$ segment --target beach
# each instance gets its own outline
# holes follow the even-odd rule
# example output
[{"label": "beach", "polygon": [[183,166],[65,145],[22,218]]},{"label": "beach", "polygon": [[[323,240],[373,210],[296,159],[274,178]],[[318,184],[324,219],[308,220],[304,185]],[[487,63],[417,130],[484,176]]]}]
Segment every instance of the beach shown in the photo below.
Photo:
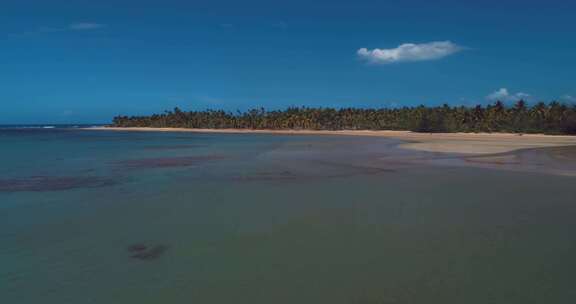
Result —
[{"label": "beach", "polygon": [[524,149],[570,146],[576,145],[576,136],[560,135],[528,134],[502,133],[419,133],[408,131],[376,130],[338,130],[334,131],[324,130],[266,130],[244,129],[201,129],[179,128],[156,128],[134,127],[92,127],[84,130],[125,131],[144,132],[183,132],[206,133],[253,134],[309,135],[335,135],[358,136],[369,136],[393,138],[405,141],[399,147],[407,149],[430,152],[474,154],[493,154],[509,152]]}]

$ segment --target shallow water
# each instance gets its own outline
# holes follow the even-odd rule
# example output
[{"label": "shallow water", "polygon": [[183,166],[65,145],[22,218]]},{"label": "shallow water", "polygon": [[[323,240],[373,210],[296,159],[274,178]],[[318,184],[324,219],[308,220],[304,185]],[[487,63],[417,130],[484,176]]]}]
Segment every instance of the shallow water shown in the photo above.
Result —
[{"label": "shallow water", "polygon": [[69,130],[0,130],[0,303],[428,303],[570,303],[576,296],[571,279],[576,268],[576,221],[575,161],[573,148],[533,150],[477,158],[398,149],[396,140],[369,137],[249,135],[114,132]]}]

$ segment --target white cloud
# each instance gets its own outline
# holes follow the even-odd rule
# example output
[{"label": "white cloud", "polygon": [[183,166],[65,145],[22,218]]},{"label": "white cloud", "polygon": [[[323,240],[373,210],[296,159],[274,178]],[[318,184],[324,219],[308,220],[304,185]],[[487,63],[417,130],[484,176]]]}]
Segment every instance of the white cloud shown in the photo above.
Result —
[{"label": "white cloud", "polygon": [[62,28],[48,27],[39,27],[36,32],[41,33],[46,33],[59,32],[64,30]]},{"label": "white cloud", "polygon": [[489,100],[503,100],[508,98],[509,97],[509,93],[507,89],[506,88],[502,88],[490,94],[486,97]]},{"label": "white cloud", "polygon": [[83,22],[79,23],[70,24],[67,29],[74,30],[79,30],[77,31],[86,30],[93,30],[102,28],[106,27],[106,25],[97,23],[86,22]]},{"label": "white cloud", "polygon": [[279,21],[279,22],[272,24],[272,26],[278,28],[282,30],[284,30],[288,29],[288,25],[287,23],[283,21]]},{"label": "white cloud", "polygon": [[107,27],[107,25],[98,23],[84,22],[79,23],[74,23],[59,27],[53,27],[43,26],[36,29],[18,34],[12,34],[15,36],[23,36],[43,34],[50,34],[62,32],[81,31],[87,31],[101,29]]},{"label": "white cloud", "polygon": [[576,97],[571,95],[562,95],[564,96],[560,97],[560,101],[565,102],[572,103],[576,103]]},{"label": "white cloud", "polygon": [[378,49],[378,48],[370,50],[366,48],[362,48],[357,51],[357,54],[360,58],[372,63],[383,64],[388,64],[398,62],[420,61],[435,60],[445,57],[463,50],[463,47],[457,45],[449,41],[435,41],[437,42],[421,43],[423,44],[406,43],[391,49]]},{"label": "white cloud", "polygon": [[500,89],[488,95],[486,98],[487,99],[491,101],[513,102],[515,101],[522,100],[526,100],[531,98],[531,95],[523,92],[518,92],[513,94],[509,92],[507,88],[500,88]]}]

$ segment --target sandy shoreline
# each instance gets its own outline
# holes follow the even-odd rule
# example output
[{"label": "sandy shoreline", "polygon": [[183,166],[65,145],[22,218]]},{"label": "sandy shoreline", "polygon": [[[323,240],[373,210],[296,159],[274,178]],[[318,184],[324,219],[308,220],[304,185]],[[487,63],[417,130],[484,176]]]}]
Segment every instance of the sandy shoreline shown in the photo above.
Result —
[{"label": "sandy shoreline", "polygon": [[394,138],[407,141],[399,146],[403,148],[423,151],[471,154],[488,154],[508,152],[521,149],[531,148],[554,147],[576,145],[576,136],[563,136],[536,134],[527,134],[523,135],[507,133],[416,133],[408,131],[394,131],[346,130],[333,131],[315,130],[262,130],[240,129],[198,129],[176,128],[144,128],[92,127],[83,130],[91,130],[153,132],[179,132],[212,133],[255,134],[313,135],[338,135],[361,136],[370,136]]}]

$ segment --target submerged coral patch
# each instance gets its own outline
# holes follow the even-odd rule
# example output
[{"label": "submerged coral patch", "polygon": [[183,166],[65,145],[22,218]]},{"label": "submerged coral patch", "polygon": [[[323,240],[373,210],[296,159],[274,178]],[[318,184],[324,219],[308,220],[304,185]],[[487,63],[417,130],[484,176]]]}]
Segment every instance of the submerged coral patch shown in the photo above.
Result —
[{"label": "submerged coral patch", "polygon": [[192,166],[212,161],[224,159],[224,157],[216,155],[209,155],[207,156],[199,156],[177,157],[148,158],[140,159],[126,160],[115,162],[115,164],[129,169],[163,168],[172,167],[185,167]]},{"label": "submerged coral patch", "polygon": [[154,245],[148,245],[139,243],[128,246],[127,251],[131,254],[130,257],[141,260],[154,260],[159,258],[168,250],[168,246],[162,244]]},{"label": "submerged coral patch", "polygon": [[189,149],[207,147],[207,145],[199,144],[182,144],[178,145],[157,145],[145,146],[144,149],[147,150],[153,150],[151,151],[158,150],[156,151],[172,150]]},{"label": "submerged coral patch", "polygon": [[84,176],[86,177],[72,176],[30,176],[32,177],[5,179],[0,179],[0,192],[13,192],[34,191],[38,192],[47,191],[58,191],[79,188],[90,188],[110,186],[118,183],[114,180],[109,178]]},{"label": "submerged coral patch", "polygon": [[246,175],[242,175],[234,178],[234,180],[241,181],[273,181],[292,180],[296,180],[299,176],[294,173],[290,171],[285,170],[280,172],[257,172],[252,174]]},{"label": "submerged coral patch", "polygon": [[343,178],[364,175],[375,175],[383,173],[391,173],[398,172],[394,169],[368,166],[362,166],[344,163],[321,161],[313,161],[315,165],[321,165],[329,169],[320,173],[313,171],[307,170],[291,171],[287,170],[281,171],[267,171],[250,173],[234,177],[233,180],[242,182],[263,181],[304,181],[325,179],[334,178]]},{"label": "submerged coral patch", "polygon": [[138,244],[133,244],[127,247],[127,250],[130,252],[141,252],[147,249],[148,247],[147,245],[140,243],[136,243]]}]

